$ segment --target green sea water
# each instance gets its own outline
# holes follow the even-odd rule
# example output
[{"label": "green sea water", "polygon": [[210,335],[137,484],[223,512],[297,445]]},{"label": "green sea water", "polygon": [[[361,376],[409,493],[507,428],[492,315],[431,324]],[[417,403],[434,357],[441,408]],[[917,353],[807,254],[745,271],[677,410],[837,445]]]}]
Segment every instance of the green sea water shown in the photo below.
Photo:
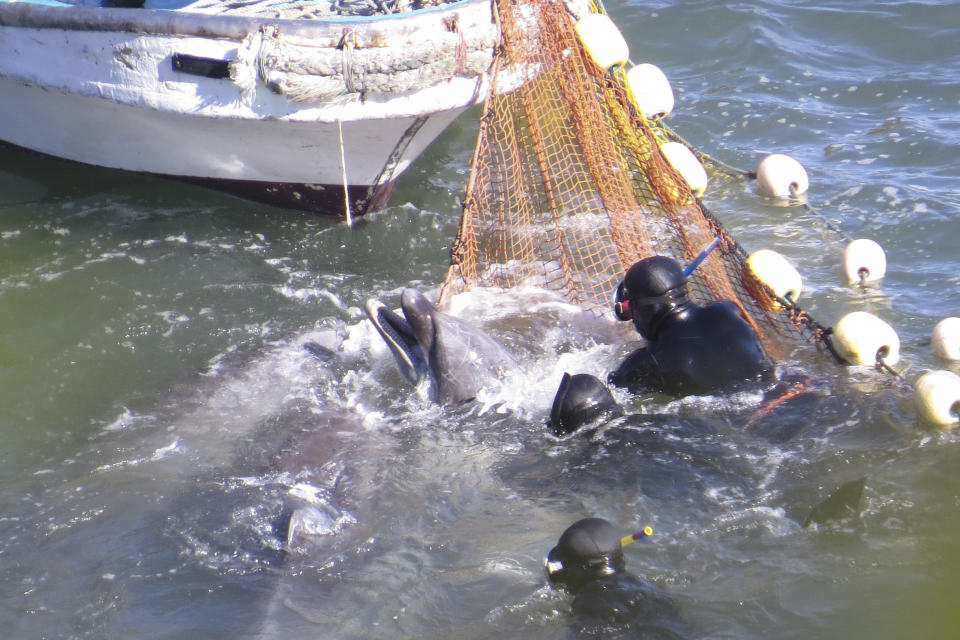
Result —
[{"label": "green sea water", "polygon": [[[722,417],[719,401],[648,407],[707,422],[711,437],[680,442],[681,454],[642,448],[639,434],[625,428],[594,442],[548,438],[543,422],[563,369],[602,371],[616,365],[615,331],[548,302],[477,294],[463,310],[521,355],[527,374],[498,396],[468,407],[436,408],[411,392],[363,318],[363,303],[372,296],[396,306],[402,287],[435,290],[444,278],[477,129],[475,108],[458,120],[403,177],[387,209],[353,226],[247,202],[167,180],[85,167],[0,147],[0,618],[9,638],[552,638],[568,634],[570,598],[546,585],[541,559],[567,525],[585,515],[601,515],[625,530],[652,523],[653,540],[627,548],[627,568],[668,590],[699,638],[955,638],[960,567],[960,439],[917,425],[909,386],[870,372],[844,372],[813,352],[799,357],[801,367],[828,380],[830,391],[798,436],[779,442]],[[703,201],[746,249],[773,248],[787,256],[804,276],[803,306],[827,325],[851,310],[871,310],[895,327],[903,344],[901,370],[908,383],[927,368],[960,369],[933,356],[926,341],[939,318],[960,315],[957,247],[960,236],[960,6],[950,2],[630,2],[606,4],[630,43],[633,62],[655,62],[669,76],[678,100],[670,125],[698,148],[732,165],[752,169],[766,152],[788,153],[803,163],[810,176],[809,209],[779,207],[742,180],[714,174]],[[888,275],[867,293],[844,286],[838,269],[845,236],[873,238],[887,250]],[[860,515],[806,530],[797,521],[840,483],[862,476],[868,477]],[[316,533],[287,551],[277,536],[294,506],[313,516]],[[334,337],[345,345],[335,363],[318,362],[301,345]]]}]

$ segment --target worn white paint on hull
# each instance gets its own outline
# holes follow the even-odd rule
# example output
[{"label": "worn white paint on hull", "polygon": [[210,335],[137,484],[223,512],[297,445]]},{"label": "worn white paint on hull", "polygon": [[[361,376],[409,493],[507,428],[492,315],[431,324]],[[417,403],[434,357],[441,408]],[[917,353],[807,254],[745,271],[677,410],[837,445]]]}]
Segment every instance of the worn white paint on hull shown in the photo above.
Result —
[{"label": "worn white paint on hull", "polygon": [[[325,101],[295,100],[265,83],[259,65],[263,59],[245,60],[244,53],[263,22],[142,10],[31,7],[25,10],[0,2],[0,140],[48,154],[93,165],[195,179],[269,184],[342,186],[341,143],[349,186],[365,188],[373,200],[379,187],[388,187],[467,106],[484,97],[485,75],[453,76],[425,87],[393,94],[349,91]],[[230,66],[230,77],[210,78],[176,69],[174,55],[211,59]],[[317,39],[302,38],[303,21],[281,27],[291,42],[323,43],[349,26],[342,23],[319,26]],[[489,3],[467,2],[473,21],[489,19]],[[395,28],[395,21],[385,20],[383,30],[416,39],[416,27]],[[368,37],[377,41],[380,22]],[[137,32],[137,21],[147,26]]]},{"label": "worn white paint on hull", "polygon": [[[174,176],[271,182],[317,183],[335,185],[341,182],[338,129],[335,123],[213,118],[149,110],[67,92],[0,78],[0,139],[52,155],[93,165]],[[342,123],[348,179],[351,185],[375,185],[383,167],[405,132],[418,121],[415,117],[352,121]],[[463,109],[456,109],[433,114],[416,132],[387,181],[402,172]]]}]

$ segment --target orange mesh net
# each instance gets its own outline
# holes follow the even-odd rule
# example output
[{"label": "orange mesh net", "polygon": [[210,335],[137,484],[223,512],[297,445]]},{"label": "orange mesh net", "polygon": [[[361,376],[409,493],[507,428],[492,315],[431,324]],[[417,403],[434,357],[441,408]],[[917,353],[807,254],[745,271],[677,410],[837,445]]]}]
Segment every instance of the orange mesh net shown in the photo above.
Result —
[{"label": "orange mesh net", "polygon": [[529,284],[560,292],[567,300],[588,310],[610,311],[612,293],[627,268],[639,258],[666,254],[686,265],[716,237],[721,243],[689,278],[690,297],[702,303],[724,299],[737,303],[773,355],[777,335],[820,339],[825,330],[795,306],[780,299],[746,269],[746,253],[705,208],[659,150],[668,133],[645,119],[628,94],[623,67],[609,71],[596,65],[576,34],[575,22],[561,0],[495,0],[495,11],[502,37],[491,70],[492,88],[481,118],[477,145],[465,197],[463,214],[441,299],[476,286],[508,288]]}]

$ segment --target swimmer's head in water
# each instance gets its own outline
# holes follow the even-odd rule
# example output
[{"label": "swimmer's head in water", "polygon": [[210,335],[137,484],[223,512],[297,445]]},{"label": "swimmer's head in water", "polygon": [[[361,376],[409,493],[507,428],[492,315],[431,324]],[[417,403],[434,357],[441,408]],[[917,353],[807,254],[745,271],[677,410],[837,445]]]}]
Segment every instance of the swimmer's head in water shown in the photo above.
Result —
[{"label": "swimmer's head in water", "polygon": [[602,577],[625,571],[625,563],[620,536],[615,528],[606,520],[599,518],[586,518],[575,523],[564,531],[557,544],[548,554],[546,560],[546,571],[551,582],[574,592],[587,583]]},{"label": "swimmer's head in water", "polygon": [[629,268],[617,289],[614,310],[620,321],[632,320],[637,331],[648,339],[656,339],[660,323],[669,316],[683,311],[690,305],[683,268],[674,260],[664,256],[654,256],[638,261]]},{"label": "swimmer's head in water", "polygon": [[554,399],[548,425],[555,435],[560,436],[569,435],[581,427],[598,421],[603,418],[622,415],[622,410],[606,386],[594,376],[582,373],[571,375],[565,372]]}]

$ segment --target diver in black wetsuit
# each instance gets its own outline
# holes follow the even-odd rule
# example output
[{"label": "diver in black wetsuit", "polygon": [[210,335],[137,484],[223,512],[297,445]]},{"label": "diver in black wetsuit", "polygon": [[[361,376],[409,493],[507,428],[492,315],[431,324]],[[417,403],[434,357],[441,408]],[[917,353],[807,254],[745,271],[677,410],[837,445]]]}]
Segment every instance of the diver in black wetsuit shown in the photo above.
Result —
[{"label": "diver in black wetsuit", "polygon": [[[689,299],[684,271],[673,259],[663,256],[654,256],[639,261],[630,267],[616,291],[614,312],[621,321],[632,320],[635,328],[646,340],[646,345],[631,353],[608,378],[608,382],[635,392],[658,391],[678,396],[733,391],[749,385],[768,386],[775,382],[772,363],[766,355],[755,332],[732,302],[716,302],[702,307]],[[590,374],[565,374],[554,400],[548,425],[557,437],[565,436],[588,424],[622,415],[622,410],[602,382]]]},{"label": "diver in black wetsuit", "polygon": [[654,585],[642,580],[626,571],[621,539],[616,530],[608,521],[598,518],[586,518],[575,523],[563,532],[556,546],[548,553],[545,564],[547,573],[551,583],[573,594],[571,627],[577,635],[610,638],[633,638],[667,640],[677,640],[688,636],[688,631],[670,597]]},{"label": "diver in black wetsuit", "polygon": [[646,345],[629,355],[609,377],[609,382],[635,392],[659,391],[674,395],[703,394],[735,389],[751,382],[772,381],[773,368],[754,331],[731,302],[717,302],[702,307],[689,299],[683,269],[673,259],[663,256],[654,256],[637,262],[627,271],[616,292],[615,313],[621,321],[632,320],[635,328],[647,341]]}]

